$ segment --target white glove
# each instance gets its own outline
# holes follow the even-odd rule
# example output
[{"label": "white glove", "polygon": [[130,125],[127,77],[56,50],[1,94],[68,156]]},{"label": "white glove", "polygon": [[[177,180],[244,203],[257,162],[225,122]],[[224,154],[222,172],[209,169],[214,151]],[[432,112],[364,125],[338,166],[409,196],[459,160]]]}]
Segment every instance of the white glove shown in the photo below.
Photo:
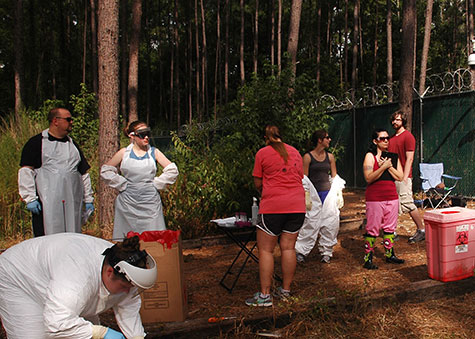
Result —
[{"label": "white glove", "polygon": [[178,169],[175,163],[170,163],[170,164],[166,166],[163,170],[162,174],[159,176],[154,178],[153,182],[154,186],[157,190],[161,190],[165,189],[167,185],[174,184],[176,181],[178,174],[179,174]]},{"label": "white glove", "polygon": [[94,199],[93,197],[93,193],[90,176],[89,173],[87,173],[83,175],[82,176],[84,191],[84,203],[93,203]]},{"label": "white glove", "polygon": [[100,176],[104,181],[107,185],[119,191],[120,192],[124,191],[127,187],[127,181],[123,176],[119,175],[116,167],[108,165],[103,165],[101,168]]},{"label": "white glove", "polygon": [[92,339],[103,339],[108,329],[108,328],[103,326],[97,325],[92,325]]},{"label": "white glove", "polygon": [[31,168],[27,167],[21,167],[18,172],[18,181],[19,193],[21,197],[27,204],[39,199],[37,195],[35,179],[36,175],[35,171]]},{"label": "white glove", "polygon": [[309,211],[312,209],[312,202],[311,198],[310,193],[309,191],[305,191],[305,198],[306,210]]},{"label": "white glove", "polygon": [[341,209],[344,205],[344,201],[343,197],[342,190],[338,190],[336,193],[336,200],[338,209]]}]

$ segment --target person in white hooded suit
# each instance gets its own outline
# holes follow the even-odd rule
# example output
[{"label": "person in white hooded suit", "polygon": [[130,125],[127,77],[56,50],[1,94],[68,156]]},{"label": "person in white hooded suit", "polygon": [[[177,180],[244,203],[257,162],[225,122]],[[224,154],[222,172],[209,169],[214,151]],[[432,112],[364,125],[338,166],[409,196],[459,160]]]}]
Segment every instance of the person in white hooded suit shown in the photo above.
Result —
[{"label": "person in white hooded suit", "polygon": [[[82,234],[70,233],[61,233],[26,240],[6,250],[0,257],[0,316],[8,338],[17,339],[65,338],[72,339],[116,339],[124,338],[143,339],[145,335],[139,312],[141,305],[141,300],[137,289],[146,289],[153,286],[157,277],[157,269],[155,261],[145,251],[141,251],[138,237],[129,238],[115,245],[102,239]],[[100,326],[98,315],[109,308],[113,308],[121,333],[110,328]]]}]

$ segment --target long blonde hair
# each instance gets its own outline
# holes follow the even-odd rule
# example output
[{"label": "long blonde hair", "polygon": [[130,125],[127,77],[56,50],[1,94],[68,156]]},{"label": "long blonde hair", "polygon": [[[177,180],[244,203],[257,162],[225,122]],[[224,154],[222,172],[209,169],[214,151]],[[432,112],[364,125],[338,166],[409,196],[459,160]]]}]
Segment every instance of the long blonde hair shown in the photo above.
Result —
[{"label": "long blonde hair", "polygon": [[283,142],[282,142],[279,130],[277,126],[273,125],[268,125],[265,130],[265,134],[266,144],[269,145],[275,149],[280,155],[283,159],[285,164],[287,164],[288,157],[288,153]]}]

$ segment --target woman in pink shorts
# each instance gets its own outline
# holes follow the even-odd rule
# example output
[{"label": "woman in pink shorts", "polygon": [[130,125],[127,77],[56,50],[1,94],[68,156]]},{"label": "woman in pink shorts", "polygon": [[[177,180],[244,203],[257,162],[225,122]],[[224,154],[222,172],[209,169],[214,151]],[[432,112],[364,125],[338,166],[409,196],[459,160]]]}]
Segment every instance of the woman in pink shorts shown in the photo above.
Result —
[{"label": "woman in pink shorts", "polygon": [[397,226],[398,212],[398,196],[395,184],[395,180],[401,181],[403,177],[402,167],[396,153],[386,154],[388,147],[389,136],[386,130],[382,129],[376,129],[373,133],[372,142],[364,160],[363,167],[364,176],[367,183],[365,195],[366,199],[366,215],[367,221],[365,239],[365,247],[364,268],[369,269],[375,269],[379,268],[373,262],[373,257],[375,241],[381,230],[383,231],[383,243],[385,250],[386,263],[403,264],[404,260],[397,258],[394,252],[394,232]]}]

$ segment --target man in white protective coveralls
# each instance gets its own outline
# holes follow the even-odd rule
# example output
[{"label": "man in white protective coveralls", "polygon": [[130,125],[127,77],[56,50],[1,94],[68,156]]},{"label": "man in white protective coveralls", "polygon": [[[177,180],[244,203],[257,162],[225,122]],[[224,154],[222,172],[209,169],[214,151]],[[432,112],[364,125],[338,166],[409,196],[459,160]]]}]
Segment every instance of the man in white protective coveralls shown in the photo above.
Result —
[{"label": "man in white protective coveralls", "polygon": [[[8,337],[14,339],[64,338],[73,339],[117,339],[124,338],[143,339],[145,335],[139,312],[141,305],[139,289],[151,288],[157,279],[157,268],[154,259],[144,251],[141,251],[138,237],[129,238],[120,243],[114,244],[102,239],[87,235],[71,233],[61,233],[27,240],[10,248],[0,256],[0,316]],[[121,332],[99,325],[99,314],[111,307],[114,311],[116,320]]]},{"label": "man in white protective coveralls", "polygon": [[22,151],[18,178],[19,194],[26,204],[27,208],[32,214],[34,236],[38,236],[62,232],[73,232],[80,233],[82,224],[87,218],[83,218],[83,203],[85,209],[84,216],[90,215],[94,211],[93,196],[90,177],[87,172],[90,167],[79,148],[68,135],[72,129],[73,119],[70,112],[64,108],[54,108],[48,113],[49,128],[34,136],[26,143]]}]

